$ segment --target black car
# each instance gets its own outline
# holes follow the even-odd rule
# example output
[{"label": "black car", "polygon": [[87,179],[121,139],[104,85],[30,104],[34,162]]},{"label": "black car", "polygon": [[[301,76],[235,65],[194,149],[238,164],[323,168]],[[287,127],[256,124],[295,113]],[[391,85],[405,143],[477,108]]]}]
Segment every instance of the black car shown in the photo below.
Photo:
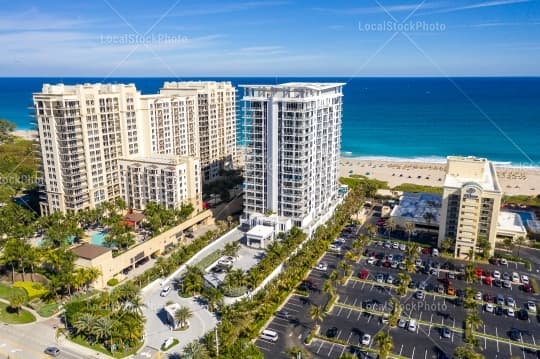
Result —
[{"label": "black car", "polygon": [[456,292],[456,296],[462,298],[466,297],[465,296],[465,291],[461,289],[457,289]]},{"label": "black car", "polygon": [[502,287],[502,281],[500,279],[496,279],[494,280],[493,280],[492,284],[496,287]]},{"label": "black car", "polygon": [[516,341],[520,341],[521,337],[521,332],[517,329],[513,329],[509,331],[508,334],[511,339]]},{"label": "black car", "polygon": [[504,314],[504,310],[503,309],[501,306],[497,306],[495,309],[495,314],[499,316],[500,316]]},{"label": "black car", "polygon": [[56,347],[47,347],[44,351],[44,353],[50,356],[56,357],[60,355],[60,349]]},{"label": "black car", "polygon": [[529,318],[528,311],[526,309],[522,309],[518,311],[517,312],[517,318],[521,320],[528,320]]},{"label": "black car", "polygon": [[291,317],[290,313],[288,311],[284,310],[281,310],[276,313],[276,317],[277,317],[285,319],[290,319]]},{"label": "black car", "polygon": [[326,334],[326,335],[328,338],[332,338],[336,337],[336,336],[338,332],[338,328],[334,326],[327,329]]},{"label": "black car", "polygon": [[464,301],[462,297],[456,297],[454,300],[454,304],[457,306],[462,306]]},{"label": "black car", "polygon": [[415,289],[417,287],[417,283],[415,281],[411,281],[408,286],[410,289]]}]

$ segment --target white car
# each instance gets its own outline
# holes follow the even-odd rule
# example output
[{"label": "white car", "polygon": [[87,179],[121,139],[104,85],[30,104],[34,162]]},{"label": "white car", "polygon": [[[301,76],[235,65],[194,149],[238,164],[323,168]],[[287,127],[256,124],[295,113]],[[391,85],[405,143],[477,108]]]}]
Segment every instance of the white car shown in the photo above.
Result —
[{"label": "white car", "polygon": [[381,283],[385,282],[384,281],[384,275],[382,273],[378,273],[380,274],[377,274],[376,278],[376,282]]},{"label": "white car", "polygon": [[230,256],[225,256],[221,258],[220,259],[218,262],[219,265],[226,266],[232,266],[234,262],[234,257]]},{"label": "white car", "polygon": [[512,297],[508,297],[506,300],[507,307],[508,306],[514,308],[516,305],[515,301]]},{"label": "white car", "polygon": [[501,279],[501,273],[499,271],[495,270],[494,272],[493,270],[493,278],[497,279]]},{"label": "white car", "polygon": [[387,280],[386,278],[386,283],[391,284],[393,283],[394,279],[395,278],[391,275],[388,275]]},{"label": "white car", "polygon": [[322,262],[320,263],[316,266],[317,271],[318,270],[323,271],[327,271],[328,267],[328,264],[326,262]]},{"label": "white car", "polygon": [[367,263],[370,264],[375,264],[376,260],[376,258],[374,257],[370,257],[369,259],[368,257]]},{"label": "white car", "polygon": [[365,346],[369,346],[369,345],[371,342],[371,335],[367,334],[362,335],[361,344]]},{"label": "white car", "polygon": [[513,272],[512,275],[512,282],[517,283],[521,282],[520,281],[520,277],[519,273],[515,272]]},{"label": "white car", "polygon": [[399,247],[399,243],[397,242],[393,242],[392,244],[392,248],[394,249],[398,249]]},{"label": "white car", "polygon": [[415,297],[420,300],[424,298],[424,292],[422,291],[418,291],[415,293]]},{"label": "white car", "polygon": [[507,316],[511,317],[515,317],[515,312],[513,308],[507,308],[506,311]]},{"label": "white car", "polygon": [[536,304],[532,301],[528,301],[526,304],[526,308],[530,311],[536,313],[537,309]]},{"label": "white car", "polygon": [[502,258],[499,260],[499,263],[502,265],[507,265],[508,263],[506,259]]},{"label": "white car", "polygon": [[330,243],[329,249],[332,250],[339,252],[341,251],[341,245],[338,243],[332,243],[331,245]]},{"label": "white car", "polygon": [[161,297],[165,297],[170,293],[171,289],[171,287],[169,286],[164,287],[161,291],[160,294]]},{"label": "white car", "polygon": [[477,292],[475,296],[475,298],[477,301],[481,301],[482,299],[482,294],[481,292]]},{"label": "white car", "polygon": [[404,251],[408,248],[407,247],[405,244],[400,244],[399,246],[399,250]]},{"label": "white car", "polygon": [[391,254],[390,254],[386,256],[386,260],[390,261],[389,262],[393,261],[394,256]]},{"label": "white car", "polygon": [[347,241],[345,240],[347,239],[340,237],[338,238],[337,238],[336,242],[343,244]]},{"label": "white car", "polygon": [[437,248],[433,248],[432,251],[432,256],[438,257],[439,255],[439,250]]},{"label": "white car", "polygon": [[407,329],[412,332],[416,332],[417,328],[417,323],[415,319],[411,319],[408,324],[408,328]]},{"label": "white car", "polygon": [[422,260],[420,259],[416,259],[415,264],[417,267],[421,267],[422,265]]},{"label": "white car", "polygon": [[406,328],[407,324],[407,320],[403,318],[400,318],[397,325],[398,325],[399,328]]},{"label": "white car", "polygon": [[485,311],[491,313],[493,313],[494,309],[494,308],[493,304],[490,303],[486,303],[484,307]]},{"label": "white car", "polygon": [[521,274],[521,282],[524,284],[529,284],[529,278],[528,276],[523,274],[522,276]]}]

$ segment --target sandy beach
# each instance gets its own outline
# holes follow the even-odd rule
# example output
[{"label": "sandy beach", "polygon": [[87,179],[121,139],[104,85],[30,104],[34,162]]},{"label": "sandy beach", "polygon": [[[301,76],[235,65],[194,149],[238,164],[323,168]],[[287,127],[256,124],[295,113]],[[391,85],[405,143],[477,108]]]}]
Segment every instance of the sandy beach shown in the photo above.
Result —
[{"label": "sandy beach", "polygon": [[[340,158],[339,175],[346,177],[352,174],[357,174],[380,180],[387,181],[390,187],[393,187],[403,183],[412,183],[420,185],[439,186],[443,185],[445,173],[445,163],[413,162],[407,162],[353,158]],[[540,169],[509,167],[497,167],[497,172],[500,184],[504,193],[508,195],[538,195],[540,192]]]},{"label": "sandy beach", "polygon": [[27,140],[31,140],[35,139],[37,135],[37,131],[33,130],[14,130],[12,134],[17,137],[19,137]]}]

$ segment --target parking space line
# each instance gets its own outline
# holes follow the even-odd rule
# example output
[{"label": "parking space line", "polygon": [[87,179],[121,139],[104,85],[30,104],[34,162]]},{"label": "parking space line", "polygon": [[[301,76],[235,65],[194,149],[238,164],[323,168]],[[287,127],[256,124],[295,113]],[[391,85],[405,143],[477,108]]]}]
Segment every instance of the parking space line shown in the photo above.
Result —
[{"label": "parking space line", "polygon": [[[488,338],[484,337],[484,349],[487,349],[487,339]],[[484,331],[484,335],[486,335],[486,327],[484,323],[483,327]]]},{"label": "parking space line", "polygon": [[325,342],[321,341],[319,342],[321,343],[317,351],[317,355],[319,353],[324,343]]},{"label": "parking space line", "polygon": [[339,310],[337,314],[339,317],[341,313],[341,312],[343,308],[343,306],[342,308],[340,305]]},{"label": "parking space line", "polygon": [[495,327],[496,337],[497,338],[496,342],[497,352],[499,352],[499,346],[498,335],[498,331],[497,327]]},{"label": "parking space line", "polygon": [[332,344],[329,351],[327,355],[330,356],[335,344],[333,342]]},{"label": "parking space line", "polygon": [[399,353],[400,357],[401,356],[404,345],[402,343]]},{"label": "parking space line", "polygon": [[358,298],[355,298],[355,299],[352,306],[356,306],[356,301],[357,303]]},{"label": "parking space line", "polygon": [[357,281],[353,281],[352,289],[353,288],[354,289],[357,283]]},{"label": "parking space line", "polygon": [[425,353],[424,359],[427,359],[427,355],[428,351],[426,348]]},{"label": "parking space line", "polygon": [[294,312],[298,313],[300,311],[298,310],[293,308],[289,308],[285,305],[284,307],[287,311]]},{"label": "parking space line", "polygon": [[348,320],[350,316],[352,312],[352,311],[353,310],[349,309],[349,315],[348,313],[347,318]]},{"label": "parking space line", "polygon": [[343,356],[344,353],[347,347],[345,346],[343,346],[342,353],[341,351],[340,357]]},{"label": "parking space line", "polygon": [[289,326],[286,324],[282,324],[274,321],[272,324],[273,327],[275,325],[286,328]]},{"label": "parking space line", "polygon": [[413,347],[412,354],[411,355],[411,359],[414,359],[415,347]]}]

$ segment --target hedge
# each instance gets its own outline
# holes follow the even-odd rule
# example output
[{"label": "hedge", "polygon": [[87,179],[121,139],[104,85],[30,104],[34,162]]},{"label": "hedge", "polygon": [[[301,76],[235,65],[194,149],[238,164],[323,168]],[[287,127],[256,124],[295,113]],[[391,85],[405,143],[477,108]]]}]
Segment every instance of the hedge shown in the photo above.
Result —
[{"label": "hedge", "polygon": [[108,286],[112,287],[116,286],[119,282],[120,281],[116,278],[112,278],[108,280],[107,283]]},{"label": "hedge", "polygon": [[13,287],[17,288],[21,288],[25,290],[27,294],[29,300],[36,299],[34,298],[39,298],[48,293],[48,291],[41,283],[35,282],[22,281],[18,281],[13,284]]}]

